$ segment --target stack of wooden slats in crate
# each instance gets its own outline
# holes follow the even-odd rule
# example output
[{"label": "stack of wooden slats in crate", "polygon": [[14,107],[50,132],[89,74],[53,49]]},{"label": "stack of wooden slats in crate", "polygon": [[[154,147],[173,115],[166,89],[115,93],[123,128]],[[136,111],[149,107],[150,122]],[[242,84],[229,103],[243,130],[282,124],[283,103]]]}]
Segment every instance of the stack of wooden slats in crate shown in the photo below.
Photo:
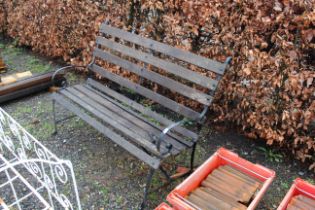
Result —
[{"label": "stack of wooden slats in crate", "polygon": [[293,197],[288,205],[287,210],[314,210],[315,208],[315,200],[314,200],[303,195],[298,195],[294,197]]},{"label": "stack of wooden slats in crate", "polygon": [[206,179],[202,181],[201,186],[199,187],[189,194],[187,200],[193,204],[197,207],[201,209],[231,209],[235,210],[238,209],[243,210],[247,209],[247,205],[249,204],[256,193],[260,188],[262,186],[262,182],[241,172],[238,170],[228,165],[224,165],[214,170]]}]

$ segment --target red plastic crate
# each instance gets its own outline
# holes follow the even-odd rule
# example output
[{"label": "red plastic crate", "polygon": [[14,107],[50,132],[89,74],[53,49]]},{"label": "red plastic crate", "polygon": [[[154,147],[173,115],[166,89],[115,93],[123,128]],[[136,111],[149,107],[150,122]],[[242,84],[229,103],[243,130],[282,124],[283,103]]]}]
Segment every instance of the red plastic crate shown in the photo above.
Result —
[{"label": "red plastic crate", "polygon": [[293,197],[299,195],[303,195],[315,200],[315,186],[299,178],[297,178],[294,182],[290,189],[281,203],[277,210],[285,210]]},{"label": "red plastic crate", "polygon": [[154,210],[175,210],[167,204],[166,203],[162,203]]},{"label": "red plastic crate", "polygon": [[246,174],[259,180],[263,182],[263,184],[261,188],[253,200],[250,204],[247,209],[251,210],[255,208],[272,182],[275,177],[275,172],[260,165],[252,163],[246,160],[241,158],[236,154],[224,148],[221,148],[214,154],[205,162],[193,173],[184,181],[179,185],[168,195],[167,199],[171,205],[172,204],[175,209],[184,210],[194,210],[199,209],[184,198],[195,189],[200,186],[201,182],[214,170],[220,166],[229,165],[234,168],[239,170]]}]

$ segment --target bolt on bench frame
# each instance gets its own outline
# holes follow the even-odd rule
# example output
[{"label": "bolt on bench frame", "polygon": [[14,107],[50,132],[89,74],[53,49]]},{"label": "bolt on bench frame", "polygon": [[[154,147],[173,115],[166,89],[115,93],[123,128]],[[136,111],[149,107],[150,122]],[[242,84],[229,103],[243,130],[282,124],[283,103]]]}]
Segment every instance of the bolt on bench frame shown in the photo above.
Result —
[{"label": "bolt on bench frame", "polygon": [[[170,182],[171,178],[161,165],[162,161],[170,156],[179,154],[182,150],[191,149],[190,172],[193,168],[194,156],[198,135],[183,126],[186,122],[193,121],[200,125],[204,122],[205,116],[213,99],[215,91],[231,59],[229,57],[224,64],[197,55],[126,31],[109,26],[106,22],[100,26],[100,35],[96,39],[96,47],[93,52],[93,61],[87,66],[78,68],[87,68],[91,75],[98,75],[105,79],[109,82],[105,85],[91,78],[87,79],[86,83],[70,87],[65,86],[52,95],[55,125],[62,120],[56,121],[55,106],[56,102],[75,114],[114,142],[151,167],[148,177],[141,208],[144,209],[153,174],[156,170],[160,170]],[[175,122],[131,99],[124,94],[123,89],[127,89],[160,105],[164,108],[182,116],[180,121]],[[204,106],[203,112],[198,112],[162,94],[147,87],[146,84],[154,84],[166,91],[179,94]],[[109,71],[101,66],[105,62],[117,66],[117,72],[128,72],[141,78],[136,83],[127,78],[113,72]],[[216,75],[214,80],[187,68],[191,65],[201,68],[206,72],[210,71]],[[56,71],[55,76],[67,69],[76,68],[73,66],[68,66]],[[208,90],[207,93],[192,87],[192,83]],[[176,60],[186,63],[186,66],[178,64]],[[159,68],[155,72],[151,67]],[[160,73],[161,68],[165,73]]]}]

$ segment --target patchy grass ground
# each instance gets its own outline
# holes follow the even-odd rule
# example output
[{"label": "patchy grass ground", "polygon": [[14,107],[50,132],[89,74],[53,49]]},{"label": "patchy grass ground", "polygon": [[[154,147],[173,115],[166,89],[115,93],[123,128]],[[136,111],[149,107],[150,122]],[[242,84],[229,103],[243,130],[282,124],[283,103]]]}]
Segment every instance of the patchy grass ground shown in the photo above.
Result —
[{"label": "patchy grass ground", "polygon": [[[44,92],[33,96],[17,100],[0,105],[32,134],[53,152],[63,159],[70,159],[74,166],[82,204],[84,209],[136,209],[141,201],[148,167],[131,156],[122,149],[110,142],[95,130],[77,118],[73,118],[60,124],[57,136],[51,136],[54,129],[52,118],[52,104],[48,93]],[[237,153],[241,156],[253,162],[263,165],[276,171],[277,177],[261,202],[258,209],[276,209],[295,178],[300,177],[314,183],[314,174],[310,173],[305,166],[287,156],[284,152],[265,146],[263,142],[250,140],[232,131],[214,131],[209,124],[203,128],[196,156],[196,164],[200,164],[204,161],[220,147],[225,147]],[[15,47],[13,43],[5,44],[0,42],[0,46],[5,61],[11,68],[8,73],[30,70],[34,73],[50,71],[58,66],[39,56],[32,53],[27,50]],[[149,195],[150,200],[148,209],[152,209],[164,200],[169,192],[182,180],[178,181]],[[186,165],[188,154],[183,153],[177,157],[171,158],[165,163],[168,168],[177,164]],[[154,176],[153,187],[160,186],[162,177],[161,173]],[[58,106],[58,118],[62,118],[71,114]],[[73,74],[71,78],[71,82],[81,82],[84,78]]]}]

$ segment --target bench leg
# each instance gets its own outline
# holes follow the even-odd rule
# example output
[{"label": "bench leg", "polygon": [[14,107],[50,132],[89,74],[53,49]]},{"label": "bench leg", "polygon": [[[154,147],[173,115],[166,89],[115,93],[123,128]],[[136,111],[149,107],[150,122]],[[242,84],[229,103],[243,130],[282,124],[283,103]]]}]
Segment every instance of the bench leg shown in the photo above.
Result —
[{"label": "bench leg", "polygon": [[166,178],[168,183],[170,183],[172,180],[171,176],[169,175],[165,169],[161,166],[159,168],[162,173]]},{"label": "bench leg", "polygon": [[150,169],[149,173],[147,177],[146,186],[145,188],[143,200],[141,205],[140,209],[143,210],[145,209],[148,195],[152,180],[154,173],[156,169],[150,168]]},{"label": "bench leg", "polygon": [[194,169],[194,164],[195,152],[197,143],[195,142],[193,145],[191,154],[190,167],[190,171],[191,173]]},{"label": "bench leg", "polygon": [[53,98],[52,103],[53,114],[54,126],[54,130],[53,135],[56,135],[58,131],[57,130],[56,112],[56,102]]}]

